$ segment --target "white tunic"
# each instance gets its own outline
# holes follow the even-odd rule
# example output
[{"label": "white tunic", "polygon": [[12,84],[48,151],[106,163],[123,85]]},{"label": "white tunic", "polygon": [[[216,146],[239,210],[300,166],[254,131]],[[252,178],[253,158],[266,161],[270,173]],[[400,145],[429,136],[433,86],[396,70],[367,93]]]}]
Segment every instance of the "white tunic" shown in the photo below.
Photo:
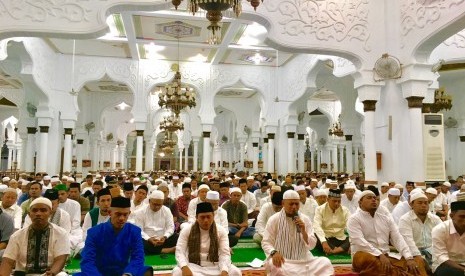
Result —
[{"label": "white tunic", "polygon": [[355,193],[352,199],[350,201],[344,193],[341,197],[341,205],[347,208],[348,209],[350,214],[354,214],[356,211],[359,205],[358,201],[358,197],[356,197]]},{"label": "white tunic", "polygon": [[400,217],[407,213],[412,209],[407,201],[405,202],[400,202],[396,205],[391,213],[392,215],[392,217],[396,225],[398,225]]},{"label": "white tunic", "polygon": [[257,217],[257,220],[255,226],[256,233],[260,234],[262,236],[264,235],[265,227],[270,217],[276,213],[274,210],[271,202],[268,202],[263,205]]},{"label": "white tunic", "polygon": [[392,214],[392,212],[397,205],[398,204],[394,205],[389,201],[389,198],[387,198],[385,199],[380,202],[380,206],[382,206],[389,210],[389,212],[391,212]]},{"label": "white tunic", "polygon": [[169,193],[169,197],[174,200],[177,200],[178,197],[182,195],[182,185],[178,183],[175,187],[172,182],[168,185]]},{"label": "white tunic", "polygon": [[59,208],[63,209],[64,210],[69,214],[71,221],[71,228],[72,230],[80,228],[81,216],[81,209],[80,205],[77,201],[69,199],[68,199],[63,203],[59,203]]},{"label": "white tunic", "polygon": [[219,226],[223,227],[226,231],[229,231],[228,221],[227,217],[227,213],[225,209],[221,208],[218,208],[214,213],[214,217],[215,223]]},{"label": "white tunic", "polygon": [[172,236],[174,232],[174,221],[173,216],[169,208],[165,206],[162,206],[161,209],[156,212],[152,211],[149,205],[144,208],[137,211],[135,217],[135,224],[142,229],[142,238],[147,240],[153,237],[164,237],[168,238]]},{"label": "white tunic", "polygon": [[446,221],[442,222],[438,225],[432,230],[432,241],[433,245],[432,252],[432,258],[433,262],[432,269],[434,273],[438,266],[446,261],[450,260],[459,263],[465,263],[465,233],[460,236],[456,229],[451,219]]},{"label": "white tunic", "polygon": [[307,198],[305,204],[302,204],[302,202],[300,202],[300,207],[299,212],[309,217],[312,222],[314,220],[316,208],[318,207],[318,203],[312,198]]},{"label": "white tunic", "polygon": [[195,223],[196,219],[196,212],[197,204],[202,202],[199,197],[192,199],[189,203],[187,212],[188,218],[188,222],[193,223]]},{"label": "white tunic", "polygon": [[0,207],[4,213],[8,214],[9,215],[13,218],[14,222],[14,228],[17,229],[21,229],[22,217],[22,210],[20,206],[16,204],[14,204],[8,208],[5,209],[3,206],[1,200],[0,203]]},{"label": "white tunic", "polygon": [[248,214],[252,213],[255,209],[257,204],[256,201],[254,194],[249,191],[246,191],[246,193],[242,195],[241,201],[243,201],[247,206],[247,210]]}]

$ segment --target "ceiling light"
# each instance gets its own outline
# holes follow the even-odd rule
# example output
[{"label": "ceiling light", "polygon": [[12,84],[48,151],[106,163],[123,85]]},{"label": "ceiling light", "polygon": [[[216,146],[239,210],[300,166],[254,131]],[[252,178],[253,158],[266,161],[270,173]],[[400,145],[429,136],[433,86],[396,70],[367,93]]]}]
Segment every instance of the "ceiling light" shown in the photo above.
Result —
[{"label": "ceiling light", "polygon": [[122,102],[119,104],[115,106],[115,109],[124,111],[126,109],[131,106],[127,104],[123,101],[124,102]]},{"label": "ceiling light", "polygon": [[132,124],[135,122],[134,118],[133,118],[129,120],[129,123]]},{"label": "ceiling light", "polygon": [[205,62],[207,61],[207,57],[199,53],[195,56],[191,57],[188,59],[189,61],[198,62]]}]

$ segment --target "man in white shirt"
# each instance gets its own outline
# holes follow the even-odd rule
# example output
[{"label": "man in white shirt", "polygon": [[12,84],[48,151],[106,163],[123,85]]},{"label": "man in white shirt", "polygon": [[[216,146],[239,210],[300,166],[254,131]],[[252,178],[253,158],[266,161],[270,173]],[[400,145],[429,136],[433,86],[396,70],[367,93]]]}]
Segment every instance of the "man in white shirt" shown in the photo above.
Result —
[{"label": "man in white shirt", "polygon": [[447,181],[445,182],[443,182],[441,186],[441,191],[445,196],[447,201],[447,205],[450,206],[451,200],[451,192],[450,194],[451,183]]},{"label": "man in white shirt", "polygon": [[380,186],[380,190],[379,188],[380,194],[380,199],[381,201],[387,198],[388,196],[388,191],[390,187],[388,182],[382,182]]},{"label": "man in white shirt", "polygon": [[216,225],[214,218],[214,210],[210,203],[206,202],[198,203],[196,210],[196,223],[188,225],[182,229],[180,235],[176,248],[176,260],[178,266],[173,269],[172,276],[179,276],[191,275],[206,276],[215,275],[226,276],[238,276],[242,275],[241,271],[231,263],[231,258],[229,248],[227,231],[223,227]]},{"label": "man in white shirt", "polygon": [[148,191],[148,189],[146,185],[140,185],[134,194],[134,198],[131,202],[131,209],[130,207],[131,212],[128,219],[128,222],[133,223],[135,222],[135,212],[140,209],[141,209],[146,205],[145,201],[147,197]]},{"label": "man in white shirt", "polygon": [[239,187],[241,190],[242,194],[241,201],[242,201],[246,204],[247,208],[248,216],[249,219],[253,219],[257,216],[259,211],[256,208],[257,203],[254,194],[247,190],[247,180],[243,179],[239,180]]},{"label": "man in white shirt", "polygon": [[[228,221],[227,217],[227,213],[223,208],[219,208],[220,197],[218,192],[214,191],[208,191],[207,194],[206,198],[206,202],[210,203],[212,205],[214,212],[214,219],[217,226],[223,228],[227,231],[229,231]],[[232,235],[228,235],[229,245],[230,248],[235,247],[233,246],[237,245],[239,239],[236,236]]]},{"label": "man in white shirt", "polygon": [[170,199],[177,200],[178,197],[182,195],[182,185],[179,184],[180,182],[179,176],[175,175],[172,177],[172,181],[169,185],[168,183],[169,193]]},{"label": "man in white shirt", "polygon": [[256,207],[260,209],[261,205],[261,200],[269,196],[269,186],[267,182],[266,181],[262,181],[264,182],[261,182],[261,186],[260,189],[255,190],[253,193],[256,199]]},{"label": "man in white shirt", "polygon": [[[378,212],[378,202],[375,194],[369,190],[362,192],[359,199],[360,209],[349,218],[347,226],[351,244],[351,250],[353,255],[352,264],[354,270],[362,275],[377,275],[381,272],[387,275],[410,275],[414,276],[419,275],[427,276],[424,263],[414,259],[410,251],[408,246],[405,242],[391,216],[383,212]],[[399,251],[400,255],[394,255],[390,254],[389,242]]]},{"label": "man in white shirt", "polygon": [[262,245],[261,244],[265,230],[266,225],[270,217],[276,213],[282,210],[282,192],[274,192],[271,202],[268,202],[263,205],[257,217],[257,220],[255,226],[256,233],[253,235],[253,239],[257,244]]},{"label": "man in white shirt", "polygon": [[433,247],[432,252],[433,264],[432,269],[435,275],[439,276],[446,275],[465,275],[465,201],[456,201],[451,204],[450,220],[447,220],[436,226],[432,231],[432,239]]},{"label": "man in white shirt", "polygon": [[196,208],[198,203],[205,202],[207,193],[210,189],[208,185],[204,184],[203,184],[199,186],[197,193],[197,197],[193,199],[189,202],[187,213],[188,217],[188,222],[193,223],[195,223],[196,219],[195,220]]},{"label": "man in white shirt", "polygon": [[262,206],[266,203],[271,202],[272,197],[274,192],[281,192],[281,186],[276,185],[273,181],[270,181],[269,185],[271,185],[270,190],[270,195],[266,197],[261,199],[260,206]]},{"label": "man in white shirt", "polygon": [[435,212],[442,220],[446,220],[449,209],[448,201],[446,195],[447,194],[442,193],[442,187],[445,186],[438,183],[435,183],[431,186],[437,190],[437,195],[432,204]]},{"label": "man in white shirt", "polygon": [[399,230],[410,250],[414,258],[421,258],[422,255],[430,266],[432,263],[432,240],[431,233],[433,228],[441,222],[440,218],[429,212],[429,205],[427,196],[421,193],[417,193],[410,197],[412,210],[400,218],[399,225]]},{"label": "man in white shirt", "polygon": [[420,188],[414,188],[409,194],[407,198],[408,199],[407,201],[398,203],[394,208],[391,214],[393,219],[396,224],[397,226],[398,224],[400,217],[407,213],[411,210],[410,201],[411,196],[416,193],[423,193],[423,190]]},{"label": "man in white shirt", "polygon": [[80,204],[76,201],[68,198],[68,190],[69,190],[65,184],[59,184],[54,188],[58,191],[59,199],[59,207],[68,213],[70,217],[71,221],[71,230],[69,238],[70,240],[71,248],[76,248],[82,240],[82,229],[80,225],[81,223],[81,208]]},{"label": "man in white shirt", "polygon": [[164,193],[155,189],[149,196],[149,205],[137,211],[135,217],[135,224],[141,228],[145,254],[156,255],[163,253],[171,253],[175,252],[175,248],[178,237],[174,232],[174,223],[173,216],[169,208],[163,205],[164,199]]},{"label": "man in white shirt", "polygon": [[294,187],[294,190],[299,193],[300,199],[300,213],[307,215],[310,219],[312,221],[313,221],[315,214],[316,209],[318,206],[317,202],[312,198],[307,198],[307,189],[302,185],[298,185]]},{"label": "man in white shirt", "polygon": [[22,212],[21,207],[16,204],[17,198],[18,198],[16,189],[11,188],[7,188],[3,193],[2,200],[0,203],[0,207],[4,213],[8,214],[9,215],[13,218],[14,222],[14,227],[16,230],[21,229],[22,217]]},{"label": "man in white shirt", "polygon": [[314,195],[315,200],[319,206],[320,206],[326,203],[328,198],[328,190],[324,189],[319,189]]},{"label": "man in white shirt", "polygon": [[357,189],[353,181],[349,180],[344,186],[344,194],[341,195],[341,204],[348,209],[350,214],[354,214],[358,207],[358,202],[356,194]]},{"label": "man in white shirt", "polygon": [[399,203],[400,199],[400,190],[396,188],[390,188],[388,191],[388,197],[383,200],[381,200],[380,205],[381,206],[382,206],[389,210],[389,212],[392,212],[397,204]]}]

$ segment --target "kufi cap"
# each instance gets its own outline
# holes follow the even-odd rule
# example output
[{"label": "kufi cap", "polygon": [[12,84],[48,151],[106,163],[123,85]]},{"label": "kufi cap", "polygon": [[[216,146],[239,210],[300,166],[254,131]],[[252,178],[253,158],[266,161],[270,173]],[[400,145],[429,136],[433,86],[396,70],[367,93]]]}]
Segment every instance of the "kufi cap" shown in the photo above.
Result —
[{"label": "kufi cap", "polygon": [[400,196],[400,190],[396,188],[390,188],[388,191],[388,195],[399,196]]},{"label": "kufi cap", "polygon": [[450,188],[451,187],[451,183],[447,181],[445,183],[444,181],[442,185]]},{"label": "kufi cap", "polygon": [[457,201],[465,201],[465,192],[460,192],[462,193],[459,193],[456,195]]},{"label": "kufi cap", "polygon": [[164,200],[164,194],[163,192],[158,190],[155,190],[151,192],[148,198],[151,199],[159,199]]},{"label": "kufi cap", "polygon": [[96,174],[96,178],[101,178],[102,177],[101,174]]},{"label": "kufi cap", "polygon": [[288,191],[284,192],[283,196],[283,200],[290,199],[295,199],[299,200],[300,198],[299,194],[296,191],[292,190],[286,190]]},{"label": "kufi cap", "polygon": [[66,191],[68,190],[66,185],[64,184],[59,184],[57,185],[56,185],[54,189],[56,189],[58,191]]},{"label": "kufi cap", "polygon": [[271,187],[271,189],[272,191],[276,191],[281,192],[281,186],[275,185]]},{"label": "kufi cap", "polygon": [[47,189],[44,194],[44,197],[49,199],[50,201],[54,200],[58,200],[59,196],[58,195],[58,191],[54,189]]},{"label": "kufi cap", "polygon": [[421,198],[428,199],[426,195],[422,192],[417,192],[412,195],[410,195],[410,203],[414,202],[413,201]]},{"label": "kufi cap", "polygon": [[199,191],[203,189],[208,189],[206,190],[210,191],[210,187],[208,185],[204,184],[203,184],[199,186],[198,189]]},{"label": "kufi cap", "polygon": [[416,193],[423,193],[423,190],[420,188],[416,188],[414,189],[410,192],[410,196],[411,196]]},{"label": "kufi cap", "polygon": [[389,186],[389,183],[387,182],[382,182],[381,185],[381,187],[384,187]]},{"label": "kufi cap", "polygon": [[333,180],[329,183],[332,185],[338,185],[338,182],[335,180]]},{"label": "kufi cap", "polygon": [[328,178],[327,180],[326,178],[325,184],[331,184],[332,180]]},{"label": "kufi cap", "polygon": [[123,185],[123,191],[132,191],[134,190],[134,186],[133,184],[129,182],[125,182]]},{"label": "kufi cap", "polygon": [[298,192],[299,191],[305,191],[305,186],[301,185],[296,185],[294,188],[294,190]]},{"label": "kufi cap", "polygon": [[191,183],[192,179],[190,177],[186,177],[185,179],[184,177],[184,183]]},{"label": "kufi cap", "polygon": [[228,177],[224,180],[227,181],[232,181],[232,178]]},{"label": "kufi cap", "polygon": [[431,188],[427,188],[425,192],[431,194],[437,195],[437,190],[433,188],[429,187]]},{"label": "kufi cap", "polygon": [[24,179],[21,183],[21,186],[27,186],[29,183],[29,181],[25,180]]},{"label": "kufi cap", "polygon": [[405,187],[401,184],[395,184],[394,188],[401,189],[403,189]]},{"label": "kufi cap", "polygon": [[47,175],[43,177],[43,180],[51,180],[51,177]]},{"label": "kufi cap", "polygon": [[348,185],[352,185],[352,183],[355,187],[355,182],[354,181],[349,179],[349,180],[346,181],[346,187]]},{"label": "kufi cap", "polygon": [[158,185],[158,189],[161,187],[165,187],[169,188],[169,187],[166,181],[161,181],[163,182]]},{"label": "kufi cap", "polygon": [[133,177],[133,182],[140,182],[140,178],[139,177],[135,177],[134,179]]},{"label": "kufi cap", "polygon": [[2,180],[2,182],[7,182],[11,180],[9,177],[3,177]]},{"label": "kufi cap", "polygon": [[47,205],[51,210],[52,208],[52,203],[48,198],[40,197],[35,199],[30,203],[30,207],[31,209],[34,205],[39,204],[43,204]]},{"label": "kufi cap", "polygon": [[271,180],[268,182],[269,187],[270,186],[275,186],[276,184],[276,182]]},{"label": "kufi cap", "polygon": [[375,193],[373,191],[369,190],[366,190],[362,192],[359,197],[359,203],[362,199],[362,198],[368,195],[371,195],[376,197]]},{"label": "kufi cap", "polygon": [[188,188],[191,189],[191,187],[190,183],[185,183],[182,185],[182,189]]},{"label": "kufi cap", "polygon": [[75,182],[75,179],[72,177],[68,177],[67,180],[69,182]]},{"label": "kufi cap", "polygon": [[249,176],[245,179],[250,180],[254,180],[254,177],[253,176]]},{"label": "kufi cap", "polygon": [[328,193],[326,189],[319,189],[314,193],[314,197],[323,196],[328,196]]},{"label": "kufi cap", "polygon": [[206,199],[213,200],[219,200],[220,198],[219,193],[215,191],[208,191],[206,197]]},{"label": "kufi cap", "polygon": [[52,177],[50,181],[52,182],[50,183],[55,183],[60,182],[59,178],[57,177]]},{"label": "kufi cap", "polygon": [[356,187],[354,183],[346,183],[346,185],[344,187],[345,190],[351,189],[356,190]]},{"label": "kufi cap", "polygon": [[7,187],[7,188],[2,191],[0,191],[1,192],[5,193],[4,194],[9,192],[13,193],[17,195],[18,194],[16,189]]},{"label": "kufi cap", "polygon": [[8,186],[4,184],[0,184],[0,192],[4,192],[8,187]]},{"label": "kufi cap", "polygon": [[131,203],[129,198],[126,198],[124,197],[119,196],[117,197],[112,198],[111,205],[111,207],[122,208],[129,208],[131,207]]},{"label": "kufi cap", "polygon": [[156,178],[154,182],[156,182],[154,183],[160,182],[164,181],[162,180],[164,179],[158,178],[157,179]]},{"label": "kufi cap", "polygon": [[61,180],[63,181],[67,181],[68,179],[68,177],[66,176],[62,176]]},{"label": "kufi cap", "polygon": [[179,178],[179,176],[175,175],[171,178],[174,180],[178,180]]},{"label": "kufi cap", "polygon": [[463,190],[465,190],[465,184],[462,184],[460,189]]},{"label": "kufi cap", "polygon": [[465,201],[455,201],[457,202],[452,202],[451,205],[451,210],[452,212],[460,210],[465,210]]},{"label": "kufi cap", "polygon": [[241,192],[240,188],[236,187],[230,189],[230,194],[231,194],[235,192],[237,192],[241,194],[242,196],[242,190]]},{"label": "kufi cap", "polygon": [[142,174],[142,177],[147,178],[149,177],[149,174]]},{"label": "kufi cap", "polygon": [[241,179],[239,176],[235,175],[234,178],[235,179]]},{"label": "kufi cap", "polygon": [[341,191],[338,189],[329,189],[329,191],[328,196],[331,197],[337,198],[341,198]]},{"label": "kufi cap", "polygon": [[213,213],[214,211],[212,206],[211,203],[207,202],[202,202],[197,204],[196,213],[196,215],[202,213],[207,213],[211,212]]},{"label": "kufi cap", "polygon": [[312,177],[311,182],[318,182],[318,179],[314,178],[313,179]]}]

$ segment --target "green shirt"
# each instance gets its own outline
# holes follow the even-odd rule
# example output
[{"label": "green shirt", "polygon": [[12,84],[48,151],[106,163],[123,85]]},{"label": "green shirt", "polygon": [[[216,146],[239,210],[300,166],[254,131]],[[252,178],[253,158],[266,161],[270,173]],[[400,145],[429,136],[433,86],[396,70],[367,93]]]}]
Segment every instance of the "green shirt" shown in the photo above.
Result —
[{"label": "green shirt", "polygon": [[235,223],[240,224],[248,220],[248,218],[247,205],[241,201],[237,204],[236,205],[232,204],[231,204],[230,200],[227,200],[222,206],[222,208],[226,210],[227,214],[227,218],[229,223]]}]

